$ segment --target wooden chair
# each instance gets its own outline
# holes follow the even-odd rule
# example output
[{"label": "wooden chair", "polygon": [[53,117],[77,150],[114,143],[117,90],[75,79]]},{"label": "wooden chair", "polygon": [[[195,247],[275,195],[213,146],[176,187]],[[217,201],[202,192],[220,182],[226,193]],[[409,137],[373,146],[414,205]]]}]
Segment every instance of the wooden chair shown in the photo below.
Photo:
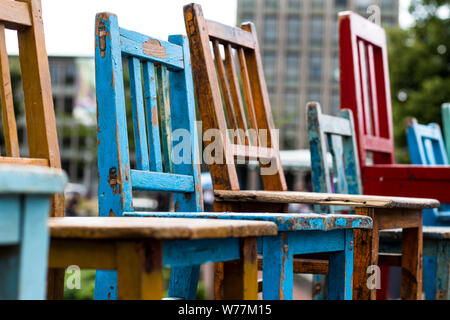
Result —
[{"label": "wooden chair", "polygon": [[405,165],[395,164],[391,100],[386,38],[384,30],[379,26],[352,12],[341,12],[339,16],[339,29],[341,108],[347,108],[353,111],[363,187],[364,193],[368,194],[416,197],[435,198],[444,203],[449,203],[450,197],[447,191],[450,186],[450,168],[443,166],[426,167],[415,165]]},{"label": "wooden chair", "polygon": [[[0,80],[2,108],[2,118],[6,155],[0,157],[0,164],[14,164],[33,165],[56,168],[61,168],[60,156],[58,143],[48,60],[45,44],[45,40],[43,28],[42,13],[40,0],[0,0]],[[17,30],[21,76],[25,109],[28,146],[28,158],[24,157],[20,153],[14,108],[10,74],[5,37],[5,29]],[[62,291],[62,286],[64,275],[64,270],[50,270],[48,276],[49,290],[49,296],[53,297],[53,292]],[[64,216],[64,199],[63,194],[55,194],[51,203],[51,216]]]},{"label": "wooden chair", "polygon": [[352,12],[341,12],[339,16],[339,27],[341,108],[347,108],[353,111],[361,172],[364,193],[368,194],[434,198],[444,203],[450,203],[450,196],[447,191],[450,187],[450,168],[443,166],[426,167],[417,165],[403,165],[395,163],[391,99],[386,38],[384,30],[379,26]]},{"label": "wooden chair", "polygon": [[[308,126],[310,142],[311,159],[313,164],[312,171],[312,178],[314,191],[321,192],[346,192],[356,194],[362,194],[362,190],[359,172],[359,167],[352,113],[350,109],[342,109],[340,118],[322,114],[319,103],[308,103]],[[385,243],[387,236],[391,243],[393,231],[386,232],[379,232],[379,243],[374,248],[378,248],[378,264],[382,266],[391,265],[391,261],[396,263],[392,265],[398,265],[400,260],[405,264],[411,258],[407,256],[393,256],[402,252],[403,241],[396,245],[395,250],[386,247]],[[423,234],[423,251],[432,252],[429,246],[437,249],[435,230],[431,234],[425,228]],[[424,259],[424,281],[425,292],[428,286],[435,286],[435,278],[430,277],[426,271],[433,267],[427,259],[432,259],[436,260],[436,256]],[[333,157],[333,169],[331,173],[326,164],[326,155],[329,150]],[[394,215],[388,227],[389,229],[394,225],[401,226],[403,221]],[[380,225],[375,215],[373,225]],[[400,234],[399,238],[401,239],[402,229],[397,229],[396,233]],[[408,274],[403,274],[402,280],[407,279]],[[408,212],[403,209],[403,215]],[[441,239],[445,239],[444,235]]]},{"label": "wooden chair", "polygon": [[442,106],[441,110],[442,114],[442,121],[444,130],[445,142],[447,154],[447,158],[450,158],[450,103],[444,103]]},{"label": "wooden chair", "polygon": [[[440,209],[424,210],[424,226],[443,226],[439,228],[433,227],[424,227],[424,291],[427,299],[448,299],[448,273],[443,270],[449,270],[435,264],[438,262],[444,266],[449,265],[444,258],[448,254],[446,248],[450,231],[450,208],[449,204],[441,204]],[[412,118],[407,120],[407,139],[411,162],[420,165],[449,165],[448,159],[441,130],[438,124],[432,123],[427,125],[419,124],[416,119]],[[388,241],[392,246],[398,236],[394,234],[398,231],[391,231],[382,237],[383,241]],[[446,116],[443,111],[443,118]]]},{"label": "wooden chair", "polygon": [[[57,266],[64,266],[72,261],[84,267],[118,271],[96,271],[95,299],[162,298],[162,265],[173,267],[168,296],[195,299],[200,264],[207,262],[243,260],[242,278],[235,277],[236,289],[230,297],[237,299],[255,299],[257,294],[256,286],[249,279],[256,281],[256,237],[276,234],[276,226],[272,223],[255,224],[248,221],[201,221],[149,218],[123,218],[124,213],[133,213],[133,192],[144,191],[175,193],[175,211],[200,212],[203,208],[202,202],[192,81],[188,43],[184,36],[169,36],[169,43],[121,28],[115,15],[107,13],[99,13],[96,17],[96,86],[98,106],[98,158],[99,180],[99,213],[103,218],[95,219],[75,220],[67,218],[53,221],[52,234],[55,244],[50,261]],[[130,86],[136,160],[136,168],[131,168],[122,63],[123,59],[127,60],[130,73]]]},{"label": "wooden chair", "polygon": [[50,196],[56,193],[63,193],[67,178],[62,170],[33,166],[0,164],[0,300],[18,299],[25,300],[45,299],[49,240],[47,222],[50,210]]},{"label": "wooden chair", "polygon": [[[215,148],[214,161],[209,164],[215,192],[215,211],[248,212],[287,212],[288,203],[302,203],[320,205],[348,205],[356,208],[357,213],[374,216],[374,212],[380,210],[380,216],[398,214],[400,208],[408,209],[437,206],[438,202],[433,200],[401,199],[378,197],[365,197],[358,195],[337,195],[300,192],[288,192],[279,156],[278,142],[272,118],[255,29],[252,23],[243,24],[239,29],[204,19],[200,6],[193,4],[184,7],[186,27],[190,43],[192,65],[197,101],[201,116],[204,135],[210,134],[212,129],[220,132],[214,143],[207,144],[204,152]],[[356,254],[354,280],[354,298],[367,298],[362,293],[366,287],[366,269],[370,262],[369,251],[365,249],[369,244],[369,232],[355,230],[355,248],[362,251]],[[235,158],[256,159],[260,164],[264,191],[240,191]],[[273,279],[268,283],[263,275],[263,298],[291,298],[292,294],[288,283],[292,278]],[[310,273],[328,273],[328,261],[293,260],[293,264],[284,264],[285,268],[299,272],[306,269]],[[407,267],[417,279],[419,272],[420,242],[415,242],[417,247],[412,246],[408,249],[416,254]],[[216,266],[216,296],[220,296],[222,288],[228,285],[220,280],[227,274],[227,264]],[[280,250],[287,242],[280,235],[269,254],[281,256]],[[280,275],[282,262],[268,267],[263,259],[263,273],[275,269],[272,274]],[[228,129],[240,129],[242,134],[235,134],[231,140],[228,134]],[[240,70],[242,82],[244,100],[242,97],[236,69]],[[416,288],[411,280],[410,298],[415,298]],[[249,216],[249,219],[262,218],[241,213],[240,217]],[[225,53],[225,66],[221,54],[221,45]],[[239,68],[235,67],[234,56],[239,60]],[[410,233],[412,238],[420,234],[417,228],[416,233]],[[309,243],[305,243],[295,248],[308,247]],[[416,215],[421,218],[421,210],[415,210]],[[328,237],[325,232],[316,237]],[[266,214],[263,218],[268,220],[271,215]],[[321,248],[323,252],[327,252],[326,246]],[[260,130],[253,133],[247,129]],[[299,253],[306,253],[299,249]]]},{"label": "wooden chair", "polygon": [[[450,227],[423,226],[423,245],[424,267],[423,272],[424,292],[426,300],[449,300],[450,276]],[[380,251],[396,253],[400,253],[402,240],[401,231],[397,229],[383,231],[380,235]]]}]

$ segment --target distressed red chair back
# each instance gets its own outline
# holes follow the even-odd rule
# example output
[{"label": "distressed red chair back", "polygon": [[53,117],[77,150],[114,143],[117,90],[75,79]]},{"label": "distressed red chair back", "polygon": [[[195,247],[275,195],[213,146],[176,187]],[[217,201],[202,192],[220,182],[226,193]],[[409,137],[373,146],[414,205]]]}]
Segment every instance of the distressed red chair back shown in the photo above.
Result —
[{"label": "distressed red chair back", "polygon": [[[215,190],[240,190],[236,167],[238,163],[237,159],[248,160],[258,160],[261,168],[271,167],[275,170],[267,170],[267,174],[261,174],[264,189],[283,191],[287,190],[285,178],[279,157],[278,138],[274,126],[255,27],[252,23],[245,23],[239,28],[228,26],[205,19],[200,6],[195,4],[191,4],[184,7],[185,22],[190,44],[192,66],[197,102],[199,108],[204,134],[211,128],[220,131],[223,155],[223,163],[227,164],[213,163],[209,165]],[[241,134],[230,134],[229,128],[239,133]],[[205,152],[209,150],[207,144]]]},{"label": "distressed red chair back", "polygon": [[394,142],[389,75],[386,36],[384,29],[364,18],[352,12],[340,12],[339,17],[340,78],[341,100],[341,108],[351,109],[354,115],[358,148],[361,166],[373,164],[395,164],[394,149]]},{"label": "distressed red chair back", "polygon": [[[8,163],[29,165],[46,166],[57,168],[61,168],[51,85],[49,66],[44,36],[41,4],[40,0],[0,0],[0,84],[2,119],[5,154],[0,154],[0,164]],[[12,91],[10,70],[5,38],[5,29],[15,30],[18,37],[19,55],[25,110],[28,147],[28,157],[23,157],[20,152]],[[52,203],[52,216],[64,216],[64,203],[62,195],[56,195]]]}]

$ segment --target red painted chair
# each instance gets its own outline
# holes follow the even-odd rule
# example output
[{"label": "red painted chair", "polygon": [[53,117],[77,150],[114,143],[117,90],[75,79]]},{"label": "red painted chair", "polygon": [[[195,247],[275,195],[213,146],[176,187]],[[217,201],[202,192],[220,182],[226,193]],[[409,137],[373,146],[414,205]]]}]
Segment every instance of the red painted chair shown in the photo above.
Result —
[{"label": "red painted chair", "polygon": [[[431,197],[437,199],[442,203],[450,203],[450,168],[446,166],[437,166],[401,165],[395,163],[394,148],[394,139],[387,48],[385,31],[379,26],[352,12],[340,12],[339,19],[340,74],[341,109],[350,108],[354,115],[357,143],[360,161],[363,190],[365,194],[400,196],[411,197]],[[381,299],[386,292],[382,290],[376,295]],[[382,287],[387,287],[385,282]]]},{"label": "red painted chair", "polygon": [[437,199],[443,203],[450,203],[450,168],[446,166],[435,166],[405,165],[395,164],[392,112],[386,38],[385,31],[377,25],[352,12],[342,12],[339,16],[339,27],[341,108],[347,108],[352,110],[354,116],[364,193],[369,194],[414,197],[429,197]]}]

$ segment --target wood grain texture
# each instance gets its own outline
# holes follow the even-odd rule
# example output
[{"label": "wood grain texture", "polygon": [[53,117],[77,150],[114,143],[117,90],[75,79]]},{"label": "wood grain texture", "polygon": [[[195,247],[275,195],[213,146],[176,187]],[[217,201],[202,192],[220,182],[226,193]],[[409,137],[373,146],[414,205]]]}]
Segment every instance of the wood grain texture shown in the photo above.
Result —
[{"label": "wood grain texture", "polygon": [[240,191],[214,190],[216,201],[255,201],[275,203],[296,203],[313,204],[336,205],[342,205],[356,207],[389,208],[410,209],[422,209],[435,208],[439,207],[439,201],[431,199],[392,197],[360,195],[334,194],[303,192],[254,191]]},{"label": "wood grain texture", "polygon": [[240,237],[271,235],[276,234],[277,230],[276,225],[270,222],[250,221],[233,221],[202,219],[181,219],[159,218],[103,217],[83,217],[77,218],[67,217],[65,218],[55,218],[49,220],[50,233],[52,238],[83,239],[126,239],[143,238],[166,239],[190,239],[213,238]]},{"label": "wood grain texture", "polygon": [[25,27],[29,27],[33,24],[28,5],[27,5],[26,1],[22,1],[0,0],[0,21],[4,23],[7,28],[14,29],[22,29]]}]

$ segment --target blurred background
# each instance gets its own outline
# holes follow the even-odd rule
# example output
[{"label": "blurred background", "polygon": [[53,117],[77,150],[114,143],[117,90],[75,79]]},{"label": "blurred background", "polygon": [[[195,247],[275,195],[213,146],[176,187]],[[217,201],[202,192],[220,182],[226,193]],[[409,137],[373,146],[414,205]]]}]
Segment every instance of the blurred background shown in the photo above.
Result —
[{"label": "blurred background", "polygon": [[[254,21],[258,33],[265,74],[276,127],[280,129],[281,158],[290,190],[311,190],[309,169],[310,165],[306,127],[306,102],[319,100],[325,113],[337,115],[340,107],[339,82],[338,12],[352,10],[382,25],[388,33],[389,62],[395,133],[397,163],[409,163],[404,130],[406,117],[413,116],[423,123],[441,122],[440,105],[450,100],[450,0],[205,0],[199,0],[206,18],[231,25],[238,25],[245,21]],[[97,202],[96,113],[94,50],[94,19],[97,12],[107,11],[117,14],[122,27],[167,40],[168,34],[185,34],[182,6],[192,1],[178,0],[162,1],[114,0],[78,1],[42,0],[44,27],[52,81],[52,87],[62,164],[71,181],[66,190],[66,216],[94,216],[98,214]],[[7,33],[7,44],[10,59],[16,116],[22,155],[27,156],[26,134],[16,34]],[[135,200],[134,206],[148,210],[170,210],[170,195],[141,194]],[[66,291],[67,298],[92,298],[94,271],[84,271],[82,275],[82,289]],[[244,190],[258,188],[260,183],[256,164],[251,163],[239,169]],[[206,167],[201,167],[204,172],[202,178],[205,196],[205,210],[211,210],[212,186]],[[310,277],[297,277],[296,298],[310,298]],[[198,297],[210,297],[211,284],[202,282]],[[0,140],[1,151],[4,155],[4,142]],[[205,269],[204,275],[210,275],[211,269]]]}]

